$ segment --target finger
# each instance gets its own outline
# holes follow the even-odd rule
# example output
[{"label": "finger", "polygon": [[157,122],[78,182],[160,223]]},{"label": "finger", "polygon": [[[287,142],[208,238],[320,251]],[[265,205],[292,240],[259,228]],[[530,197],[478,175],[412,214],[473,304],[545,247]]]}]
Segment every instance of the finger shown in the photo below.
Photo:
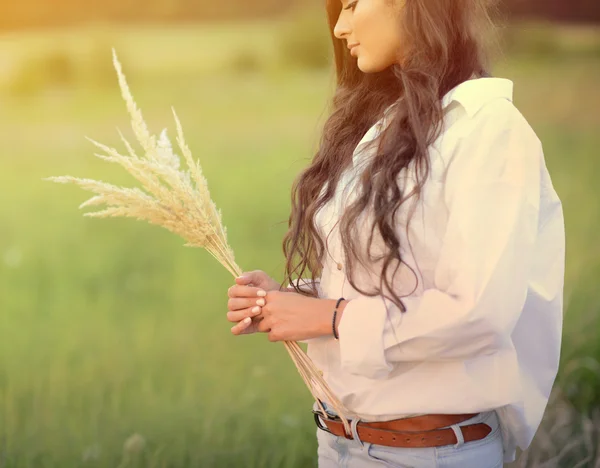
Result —
[{"label": "finger", "polygon": [[258,316],[262,311],[259,306],[254,306],[256,307],[246,309],[239,311],[228,311],[227,316],[228,321],[233,322],[239,322],[243,320],[248,317],[252,318]]},{"label": "finger", "polygon": [[251,318],[248,317],[235,325],[231,329],[232,333],[235,335],[239,335],[243,333],[249,326],[252,322]]},{"label": "finger", "polygon": [[233,285],[231,289],[235,290],[238,286],[253,286],[252,279],[248,277],[239,277],[235,279],[235,285]]},{"label": "finger", "polygon": [[227,303],[227,307],[229,311],[237,311],[242,310],[248,308],[252,308],[256,306],[262,307],[265,306],[266,302],[265,298],[258,298],[230,298]]},{"label": "finger", "polygon": [[229,298],[242,297],[265,297],[268,293],[263,289],[258,287],[252,286],[234,285],[229,288],[228,293]]},{"label": "finger", "polygon": [[241,335],[257,333],[258,331],[257,326],[258,322],[256,321],[262,319],[262,317],[258,317],[254,318],[249,322],[241,322],[236,325],[232,328],[232,333]]},{"label": "finger", "polygon": [[236,284],[243,285],[247,285],[253,282],[254,278],[254,272],[245,272],[240,275],[241,276],[235,278]]},{"label": "finger", "polygon": [[270,321],[266,319],[263,318],[257,325],[257,330],[260,332],[267,333],[271,331]]},{"label": "finger", "polygon": [[251,322],[242,332],[242,334],[247,334],[258,333],[258,326],[259,322],[265,318],[260,315],[253,318],[252,318]]}]

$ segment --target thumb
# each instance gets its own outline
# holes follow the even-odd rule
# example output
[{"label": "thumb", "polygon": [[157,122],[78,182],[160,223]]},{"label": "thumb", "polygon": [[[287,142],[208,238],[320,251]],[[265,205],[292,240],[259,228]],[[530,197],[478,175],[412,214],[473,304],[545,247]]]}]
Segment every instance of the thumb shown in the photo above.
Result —
[{"label": "thumb", "polygon": [[253,272],[244,272],[243,274],[238,277],[235,278],[236,284],[242,285],[246,285],[253,281]]}]

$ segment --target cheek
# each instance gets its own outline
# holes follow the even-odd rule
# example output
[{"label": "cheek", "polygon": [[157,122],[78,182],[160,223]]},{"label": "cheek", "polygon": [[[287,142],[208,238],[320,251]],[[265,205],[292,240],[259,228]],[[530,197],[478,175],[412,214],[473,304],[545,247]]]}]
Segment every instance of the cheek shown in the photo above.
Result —
[{"label": "cheek", "polygon": [[380,28],[378,31],[378,40],[381,46],[380,51],[387,57],[395,57],[401,49],[400,33],[398,24],[386,17],[386,21],[381,23]]},{"label": "cheek", "polygon": [[357,40],[361,45],[359,48],[360,52],[359,56],[376,66],[387,67],[397,60],[398,53],[400,50],[399,25],[390,19],[389,15],[377,14],[366,14],[356,15],[354,25]]},{"label": "cheek", "polygon": [[386,36],[380,35],[379,36],[370,38],[371,40],[367,43],[365,47],[360,46],[360,52],[358,58],[365,71],[378,72],[383,70],[394,64],[397,60],[397,48],[392,44],[391,44]]}]

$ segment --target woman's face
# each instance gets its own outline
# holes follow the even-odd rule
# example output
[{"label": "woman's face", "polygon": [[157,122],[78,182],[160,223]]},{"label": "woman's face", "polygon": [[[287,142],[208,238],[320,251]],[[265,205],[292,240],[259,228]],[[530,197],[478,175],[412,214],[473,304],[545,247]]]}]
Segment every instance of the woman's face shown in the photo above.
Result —
[{"label": "woman's face", "polygon": [[346,46],[360,44],[352,49],[351,54],[357,58],[357,64],[360,70],[365,73],[373,73],[381,71],[398,62],[401,43],[399,19],[400,11],[400,0],[340,0],[342,4],[342,9],[334,29],[334,36],[346,42]]}]

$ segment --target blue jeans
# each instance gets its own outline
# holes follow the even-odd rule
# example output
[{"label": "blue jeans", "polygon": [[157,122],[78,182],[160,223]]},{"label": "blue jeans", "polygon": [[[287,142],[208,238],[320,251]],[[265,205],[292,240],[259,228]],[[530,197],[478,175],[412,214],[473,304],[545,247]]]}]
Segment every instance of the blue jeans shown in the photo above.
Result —
[{"label": "blue jeans", "polygon": [[[387,447],[357,440],[352,440],[337,436],[317,428],[318,452],[318,468],[482,468],[503,468],[503,440],[498,417],[496,411],[487,411],[451,427],[457,435],[458,440],[457,444],[438,447],[414,448]],[[490,426],[492,430],[485,438],[467,443],[462,442],[462,433],[457,427],[472,424],[482,422]],[[328,411],[335,414],[331,407],[325,406]],[[315,402],[314,409],[318,408]]]}]

